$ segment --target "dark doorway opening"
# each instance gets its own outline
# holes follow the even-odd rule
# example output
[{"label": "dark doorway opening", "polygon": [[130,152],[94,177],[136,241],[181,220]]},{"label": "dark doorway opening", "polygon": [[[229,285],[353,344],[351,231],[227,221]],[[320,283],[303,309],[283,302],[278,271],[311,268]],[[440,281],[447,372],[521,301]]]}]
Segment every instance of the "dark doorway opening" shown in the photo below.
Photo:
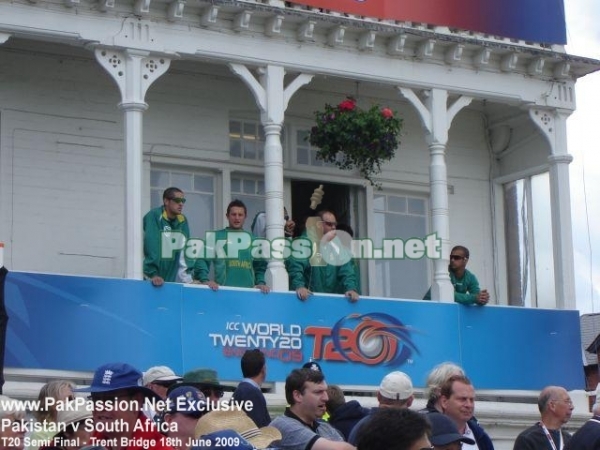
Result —
[{"label": "dark doorway opening", "polygon": [[315,211],[310,209],[310,199],[315,189],[322,184],[324,193],[322,203],[317,207],[316,211],[325,210],[329,210],[335,214],[338,223],[343,223],[350,224],[352,219],[351,214],[350,189],[348,185],[299,180],[291,180],[292,216],[296,224],[296,234],[299,235],[304,231],[304,223],[307,217],[314,215]]}]

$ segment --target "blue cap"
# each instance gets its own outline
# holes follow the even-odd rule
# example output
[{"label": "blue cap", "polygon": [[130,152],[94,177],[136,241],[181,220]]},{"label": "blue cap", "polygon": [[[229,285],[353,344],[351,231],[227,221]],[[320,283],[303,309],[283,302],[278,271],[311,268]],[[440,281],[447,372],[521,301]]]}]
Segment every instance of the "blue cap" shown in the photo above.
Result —
[{"label": "blue cap", "polygon": [[201,436],[195,440],[202,445],[193,446],[191,450],[254,450],[255,448],[239,434],[235,431],[230,429],[226,429]]},{"label": "blue cap", "polygon": [[99,367],[95,372],[91,385],[85,388],[74,389],[74,392],[85,392],[96,393],[107,392],[125,389],[133,390],[137,390],[143,393],[148,397],[159,397],[153,391],[143,386],[143,376],[141,372],[131,365],[124,363],[109,363]]},{"label": "blue cap", "polygon": [[207,412],[207,403],[205,395],[198,389],[192,386],[180,386],[175,388],[168,394],[167,401],[167,407],[165,412],[173,414],[178,412],[184,414],[194,417],[200,417]]},{"label": "blue cap", "polygon": [[303,364],[302,368],[317,371],[322,373],[323,372],[320,365],[316,362],[312,361],[306,362],[308,363]]}]

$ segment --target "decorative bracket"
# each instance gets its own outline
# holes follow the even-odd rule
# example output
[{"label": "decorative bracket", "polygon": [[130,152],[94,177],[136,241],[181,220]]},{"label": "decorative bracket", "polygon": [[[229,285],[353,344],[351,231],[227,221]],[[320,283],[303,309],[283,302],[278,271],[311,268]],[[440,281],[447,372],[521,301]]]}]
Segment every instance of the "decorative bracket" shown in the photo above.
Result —
[{"label": "decorative bracket", "polygon": [[283,15],[276,15],[267,20],[265,27],[265,34],[269,36],[273,36],[281,34],[284,17]]},{"label": "decorative bracket", "polygon": [[317,21],[307,21],[301,25],[298,30],[297,35],[298,40],[303,41],[308,41],[313,40],[314,34],[314,29]]},{"label": "decorative bracket", "polygon": [[186,2],[186,0],[173,0],[169,5],[167,12],[167,17],[170,22],[175,22],[183,18],[183,13]]},{"label": "decorative bracket", "polygon": [[96,48],[95,55],[98,61],[116,82],[120,90],[122,103],[129,104],[145,104],[145,95],[151,84],[168,70],[171,60],[167,58],[151,55],[147,52],[128,49],[121,51],[105,48]]},{"label": "decorative bracket", "polygon": [[395,36],[389,40],[387,48],[387,53],[391,55],[399,55],[404,53],[406,41],[406,33],[402,33],[396,36]]},{"label": "decorative bracket", "polygon": [[374,48],[376,36],[376,32],[371,30],[366,32],[361,35],[358,42],[358,46],[360,50],[371,50]]},{"label": "decorative bracket", "polygon": [[219,11],[219,7],[212,5],[214,6],[209,6],[203,13],[200,21],[202,26],[207,26],[211,25],[216,24]]},{"label": "decorative bracket", "polygon": [[328,45],[334,47],[343,44],[346,28],[345,26],[338,26],[333,28],[331,32],[328,35],[327,41]]}]

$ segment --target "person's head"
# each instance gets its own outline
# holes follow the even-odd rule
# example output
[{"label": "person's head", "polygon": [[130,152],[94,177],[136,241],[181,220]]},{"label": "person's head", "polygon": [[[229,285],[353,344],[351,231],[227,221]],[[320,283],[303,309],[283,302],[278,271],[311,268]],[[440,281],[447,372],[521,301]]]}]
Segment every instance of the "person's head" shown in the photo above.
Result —
[{"label": "person's head", "polygon": [[57,421],[64,429],[55,435],[54,439],[57,444],[66,450],[76,450],[82,447],[87,446],[92,434],[93,423],[92,416],[92,407],[91,402],[85,401],[81,398],[68,402],[65,407],[58,411]]},{"label": "person's head", "polygon": [[440,390],[440,402],[443,413],[449,416],[457,425],[462,433],[465,424],[473,415],[474,409],[475,392],[470,380],[467,377],[459,375],[454,375],[444,382]]},{"label": "person's head", "polygon": [[557,428],[565,424],[570,420],[574,406],[568,393],[564,388],[557,386],[548,386],[542,390],[538,398],[538,407],[542,417],[542,421],[548,426],[553,426]]},{"label": "person's head", "polygon": [[167,390],[173,385],[181,381],[182,377],[177,376],[172,369],[166,366],[155,366],[148,369],[143,375],[143,384],[163,399],[167,399]]},{"label": "person's head", "polygon": [[450,270],[455,271],[459,271],[464,270],[468,262],[469,256],[469,251],[466,247],[458,245],[452,248],[450,255],[450,260],[449,264]]},{"label": "person's head", "polygon": [[417,413],[409,409],[383,408],[373,413],[371,419],[361,427],[357,442],[357,450],[427,450],[432,448],[428,437],[431,431],[431,427],[424,414]]},{"label": "person's head", "polygon": [[193,386],[178,386],[169,392],[167,399],[167,406],[164,416],[164,421],[169,425],[168,436],[175,442],[180,442],[184,443],[181,448],[186,448],[188,442],[195,437],[195,428],[199,420],[207,411],[207,403],[206,398],[202,392]]},{"label": "person's head", "polygon": [[334,213],[328,210],[321,210],[317,214],[320,220],[316,225],[321,228],[323,234],[327,234],[328,232],[336,230],[337,224],[336,217]]},{"label": "person's head", "polygon": [[94,405],[93,416],[95,427],[104,429],[108,438],[117,438],[132,435],[136,423],[140,415],[146,398],[158,399],[157,395],[142,384],[143,376],[141,372],[129,364],[123,363],[108,363],[96,369],[91,385],[85,388],[76,389],[75,392],[89,392]]},{"label": "person's head", "polygon": [[286,399],[294,413],[307,422],[311,422],[323,416],[326,411],[326,403],[328,399],[327,392],[327,385],[322,372],[304,368],[302,369],[295,369],[287,376],[285,386]]},{"label": "person's head", "polygon": [[214,404],[220,402],[224,395],[226,387],[220,384],[216,370],[207,368],[198,368],[190,371],[184,374],[182,382],[185,385],[190,385],[195,387],[201,391],[207,399],[210,402]]},{"label": "person's head", "polygon": [[412,404],[414,398],[413,393],[413,388],[411,379],[404,373],[400,371],[395,371],[388,374],[382,379],[377,395],[380,407],[409,408]]},{"label": "person's head", "polygon": [[240,199],[235,199],[228,204],[226,215],[228,222],[228,227],[235,230],[239,230],[243,229],[243,228],[247,213],[247,209],[244,203]]},{"label": "person's head", "polygon": [[183,207],[186,201],[183,191],[176,187],[168,187],[163,193],[163,205],[166,212],[167,216],[171,219],[182,213]]},{"label": "person's head", "polygon": [[440,395],[440,388],[444,382],[454,375],[460,375],[464,376],[466,375],[463,369],[459,366],[450,362],[444,362],[434,367],[429,373],[426,380],[426,384],[425,395],[429,402],[436,404],[438,402]]},{"label": "person's head", "polygon": [[54,380],[45,384],[40,390],[38,397],[40,408],[33,413],[39,422],[56,422],[57,418],[57,406],[66,401],[74,398],[73,394],[74,384],[69,381],[63,380]]},{"label": "person's head", "polygon": [[254,378],[260,375],[264,378],[266,375],[266,362],[264,354],[258,349],[252,349],[250,350],[246,350],[241,359],[241,367],[242,375],[246,378]]},{"label": "person's head", "polygon": [[476,444],[474,440],[459,433],[457,426],[448,416],[440,413],[432,413],[426,415],[427,419],[430,423],[432,428],[431,433],[430,440],[435,450],[461,450],[463,442],[471,445]]},{"label": "person's head", "polygon": [[346,403],[345,398],[343,391],[339,386],[335,385],[328,385],[327,389],[327,393],[328,399],[326,403],[326,408],[328,413],[331,414],[340,407]]},{"label": "person's head", "polygon": [[0,408],[0,423],[4,424],[0,428],[0,449],[16,449],[20,450],[24,448],[25,444],[24,437],[26,428],[23,422],[25,418],[25,407],[18,401],[4,395],[0,395],[0,401],[3,405],[3,408]]}]

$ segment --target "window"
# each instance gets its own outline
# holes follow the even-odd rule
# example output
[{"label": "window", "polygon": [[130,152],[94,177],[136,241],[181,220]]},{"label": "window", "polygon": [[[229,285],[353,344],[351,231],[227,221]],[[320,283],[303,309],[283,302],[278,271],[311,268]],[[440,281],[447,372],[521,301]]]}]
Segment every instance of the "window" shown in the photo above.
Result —
[{"label": "window", "polygon": [[167,188],[172,186],[177,187],[183,191],[187,200],[184,206],[183,212],[187,218],[189,224],[191,237],[203,238],[206,231],[213,230],[215,226],[215,214],[214,210],[215,200],[215,181],[214,176],[207,174],[196,172],[189,172],[154,169],[151,172],[150,182],[151,190],[151,204],[153,208],[163,204],[162,199],[163,191]]},{"label": "window", "polygon": [[260,178],[232,176],[231,181],[231,193],[232,199],[238,199],[244,202],[247,208],[247,218],[245,224],[246,231],[250,231],[252,222],[257,213],[265,210],[265,193],[264,180]]},{"label": "window", "polygon": [[253,161],[264,161],[264,156],[265,137],[263,128],[259,122],[247,120],[229,120],[229,127],[230,157]]},{"label": "window", "polygon": [[505,224],[507,265],[508,300],[509,305],[550,308],[555,308],[553,246],[552,237],[551,216],[549,174],[545,173],[504,184]]},{"label": "window", "polygon": [[[427,236],[427,220],[426,199],[392,194],[378,194],[374,196],[375,237],[373,243],[374,248],[382,248],[382,238],[392,239],[397,238],[404,240],[417,237],[423,239]],[[419,260],[402,259],[388,260],[377,260],[375,275],[378,294],[387,297],[410,299],[422,299],[429,287],[428,282],[428,260],[424,258]]]},{"label": "window", "polygon": [[333,163],[325,162],[316,158],[317,149],[312,147],[308,141],[308,137],[311,131],[304,129],[296,131],[296,163],[298,164],[316,167],[335,167]]}]

